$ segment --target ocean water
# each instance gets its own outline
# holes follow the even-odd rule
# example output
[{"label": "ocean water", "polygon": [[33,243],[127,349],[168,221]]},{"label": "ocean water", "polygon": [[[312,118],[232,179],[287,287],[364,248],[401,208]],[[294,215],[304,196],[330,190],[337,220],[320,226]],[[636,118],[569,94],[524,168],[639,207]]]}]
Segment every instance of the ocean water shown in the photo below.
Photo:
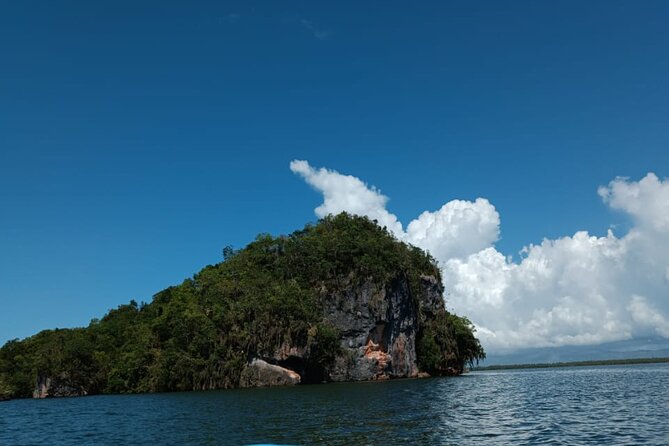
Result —
[{"label": "ocean water", "polygon": [[302,445],[607,445],[669,445],[669,364],[474,372],[460,377],[300,386],[290,388],[256,389],[141,395],[121,395],[39,400],[18,400],[0,403],[0,445],[240,445],[266,443]]}]

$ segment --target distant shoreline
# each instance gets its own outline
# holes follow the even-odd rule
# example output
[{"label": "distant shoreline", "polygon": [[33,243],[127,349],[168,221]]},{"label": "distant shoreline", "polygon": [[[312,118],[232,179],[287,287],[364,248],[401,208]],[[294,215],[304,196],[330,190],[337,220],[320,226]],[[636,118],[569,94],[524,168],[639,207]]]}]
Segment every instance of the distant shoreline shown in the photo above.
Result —
[{"label": "distant shoreline", "polygon": [[470,371],[508,370],[513,369],[528,369],[549,368],[570,367],[593,366],[620,365],[645,364],[658,363],[669,363],[669,357],[661,357],[659,358],[642,358],[620,359],[603,360],[581,361],[566,362],[544,363],[517,364],[503,365],[494,365],[470,368]]}]

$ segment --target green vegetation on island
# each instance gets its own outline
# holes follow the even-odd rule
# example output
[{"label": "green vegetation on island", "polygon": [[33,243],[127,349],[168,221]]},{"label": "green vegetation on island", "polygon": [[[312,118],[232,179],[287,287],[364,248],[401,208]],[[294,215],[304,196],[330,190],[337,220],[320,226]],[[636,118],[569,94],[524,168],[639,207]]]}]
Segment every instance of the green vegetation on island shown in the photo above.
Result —
[{"label": "green vegetation on island", "polygon": [[[37,380],[47,377],[60,380],[70,387],[84,389],[87,394],[124,393],[230,388],[239,386],[241,373],[250,358],[267,356],[285,344],[307,349],[306,366],[309,370],[324,370],[331,366],[340,347],[340,331],[323,316],[323,290],[334,292],[345,284],[371,282],[384,285],[398,276],[405,277],[417,306],[421,277],[432,276],[441,281],[440,272],[433,258],[420,249],[399,241],[386,230],[367,218],[342,214],[327,217],[287,236],[260,235],[243,250],[224,249],[224,260],[219,264],[207,266],[191,278],[157,293],[151,303],[130,302],[110,311],[84,328],[46,330],[26,339],[9,341],[0,350],[0,398],[32,396]],[[466,364],[472,364],[485,356],[468,320],[442,310],[433,317],[420,319],[416,342],[417,362],[422,371],[439,374],[446,370],[462,371]]]}]

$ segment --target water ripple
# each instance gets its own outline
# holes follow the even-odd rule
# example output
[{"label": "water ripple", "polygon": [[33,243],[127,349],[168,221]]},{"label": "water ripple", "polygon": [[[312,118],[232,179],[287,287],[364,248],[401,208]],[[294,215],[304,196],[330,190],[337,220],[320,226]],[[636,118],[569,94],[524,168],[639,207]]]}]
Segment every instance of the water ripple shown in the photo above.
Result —
[{"label": "water ripple", "polygon": [[75,398],[68,399],[11,401],[0,404],[0,445],[125,445],[153,443],[163,445],[233,445],[261,443],[344,445],[505,445],[669,445],[669,364],[486,372],[478,372],[455,378],[304,386],[289,388]]}]

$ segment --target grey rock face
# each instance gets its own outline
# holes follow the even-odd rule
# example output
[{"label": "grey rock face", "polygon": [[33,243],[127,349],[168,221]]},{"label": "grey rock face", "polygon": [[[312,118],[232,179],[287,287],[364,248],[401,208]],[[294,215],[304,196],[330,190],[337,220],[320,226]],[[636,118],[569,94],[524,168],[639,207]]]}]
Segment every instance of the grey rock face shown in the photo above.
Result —
[{"label": "grey rock face", "polygon": [[441,284],[433,277],[421,277],[421,291],[418,296],[412,296],[406,277],[400,277],[381,287],[376,287],[370,280],[359,286],[347,286],[344,291],[325,296],[325,318],[340,330],[342,353],[337,357],[334,367],[328,372],[328,379],[334,381],[351,381],[372,380],[418,376],[416,349],[416,339],[420,315],[431,314],[444,307]]},{"label": "grey rock face", "polygon": [[310,369],[308,365],[309,348],[305,345],[299,346],[284,343],[275,351],[252,361],[243,372],[240,385],[244,387],[295,384],[295,376],[288,377],[288,371],[300,378],[297,382],[343,381],[363,381],[426,376],[419,371],[417,363],[416,342],[420,321],[433,316],[444,309],[442,284],[433,276],[423,276],[420,280],[420,291],[413,296],[406,276],[401,276],[383,285],[376,285],[370,280],[357,284],[344,281],[336,291],[323,289],[321,297],[324,304],[324,319],[339,331],[341,349],[332,366],[326,371]]},{"label": "grey rock face", "polygon": [[35,389],[33,392],[33,398],[37,398],[39,399],[53,397],[63,397],[84,396],[89,393],[82,387],[72,382],[65,376],[50,377],[44,376],[40,376],[37,381]]},{"label": "grey rock face", "polygon": [[240,387],[257,387],[278,386],[299,384],[301,380],[300,375],[294,371],[277,365],[267,363],[266,361],[259,359],[254,359],[243,369],[240,381]]}]

